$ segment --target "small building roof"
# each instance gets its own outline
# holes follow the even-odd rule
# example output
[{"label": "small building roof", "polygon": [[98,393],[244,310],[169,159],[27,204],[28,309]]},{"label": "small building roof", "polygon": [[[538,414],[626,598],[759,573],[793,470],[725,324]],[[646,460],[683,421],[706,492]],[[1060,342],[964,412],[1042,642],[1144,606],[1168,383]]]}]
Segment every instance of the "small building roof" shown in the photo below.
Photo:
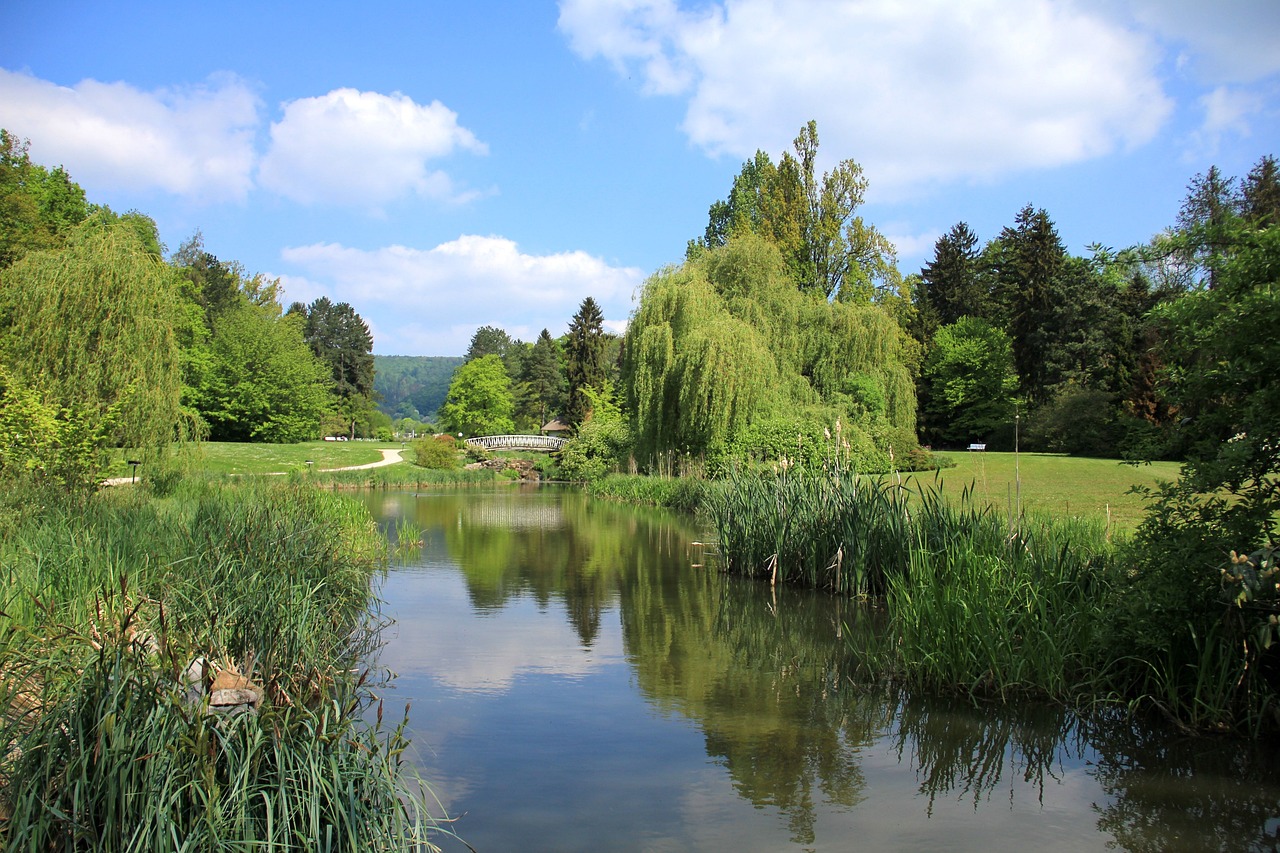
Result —
[{"label": "small building roof", "polygon": [[542,432],[561,432],[568,431],[572,428],[557,418],[554,418],[540,428]]}]

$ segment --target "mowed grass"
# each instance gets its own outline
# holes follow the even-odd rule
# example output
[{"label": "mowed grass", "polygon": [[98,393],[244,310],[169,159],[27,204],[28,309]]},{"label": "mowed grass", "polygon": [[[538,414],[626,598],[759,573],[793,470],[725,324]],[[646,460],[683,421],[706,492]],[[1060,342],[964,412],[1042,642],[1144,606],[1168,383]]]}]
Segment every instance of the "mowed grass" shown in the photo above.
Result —
[{"label": "mowed grass", "polygon": [[[1020,475],[1021,509],[1026,513],[1049,513],[1062,517],[1093,517],[1105,519],[1109,516],[1112,530],[1130,532],[1135,529],[1144,512],[1143,498],[1130,490],[1135,486],[1153,486],[1160,480],[1171,481],[1177,478],[1181,465],[1176,462],[1155,462],[1148,465],[1133,466],[1113,460],[1075,457],[1055,454],[1022,453],[1016,457],[1013,453],[981,452],[940,453],[957,464],[936,474],[944,483],[948,494],[958,495],[961,489],[972,484],[975,498],[1004,512],[1018,504],[1018,480]],[[934,472],[910,475],[932,479]]]},{"label": "mowed grass", "polygon": [[[409,449],[399,442],[355,441],[340,442],[314,441],[294,444],[242,443],[228,442],[202,442],[193,449],[193,468],[195,472],[214,476],[283,473],[305,470],[307,460],[311,460],[313,470],[319,470],[366,464],[381,461],[381,449]],[[107,476],[129,476],[131,471],[123,456],[111,466]],[[412,459],[412,452],[407,452],[405,458]],[[139,476],[146,473],[140,468]]]}]

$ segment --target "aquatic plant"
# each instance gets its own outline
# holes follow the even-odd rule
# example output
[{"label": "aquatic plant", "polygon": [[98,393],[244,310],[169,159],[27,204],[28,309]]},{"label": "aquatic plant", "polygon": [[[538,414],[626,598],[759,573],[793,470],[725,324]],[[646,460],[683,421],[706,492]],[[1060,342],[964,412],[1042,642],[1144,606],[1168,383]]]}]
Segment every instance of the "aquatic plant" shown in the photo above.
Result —
[{"label": "aquatic plant", "polygon": [[[134,489],[99,494],[82,509],[54,503],[27,517],[0,547],[0,561],[7,579],[0,615],[0,845],[6,849],[143,850],[254,848],[313,850],[421,849],[438,830],[427,789],[401,761],[407,744],[401,727],[385,727],[365,657],[377,645],[381,623],[370,595],[370,579],[386,564],[387,547],[363,506],[301,482],[259,481],[234,485],[185,480],[164,500]],[[231,712],[217,708],[223,674],[249,697]]]}]

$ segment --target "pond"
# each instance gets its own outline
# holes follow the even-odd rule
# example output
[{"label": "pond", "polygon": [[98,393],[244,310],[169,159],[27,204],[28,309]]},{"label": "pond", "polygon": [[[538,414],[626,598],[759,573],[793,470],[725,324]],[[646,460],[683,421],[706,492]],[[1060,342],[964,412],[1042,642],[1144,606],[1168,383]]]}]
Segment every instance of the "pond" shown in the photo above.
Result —
[{"label": "pond", "polygon": [[391,716],[408,701],[414,759],[461,837],[478,851],[1089,850],[1280,850],[1280,760],[1275,753],[1226,740],[1184,737],[1117,718],[1084,720],[1057,708],[975,706],[966,699],[919,696],[895,689],[862,687],[852,676],[851,641],[881,627],[877,611],[825,595],[731,578],[719,573],[698,543],[706,535],[684,517],[593,501],[569,489],[513,486],[498,490],[363,495],[381,524],[411,518],[425,534],[380,585],[390,625],[378,663],[399,676],[383,693]]}]

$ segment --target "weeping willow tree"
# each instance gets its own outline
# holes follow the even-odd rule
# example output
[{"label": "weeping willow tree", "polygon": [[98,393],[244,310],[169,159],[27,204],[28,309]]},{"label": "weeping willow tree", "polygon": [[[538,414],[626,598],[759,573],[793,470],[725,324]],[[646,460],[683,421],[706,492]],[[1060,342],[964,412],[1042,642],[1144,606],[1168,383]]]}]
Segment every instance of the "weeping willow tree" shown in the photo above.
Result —
[{"label": "weeping willow tree", "polygon": [[124,447],[145,455],[164,449],[173,439],[180,417],[180,365],[174,330],[178,302],[175,276],[157,255],[149,251],[134,228],[91,218],[74,231],[62,249],[30,253],[0,274],[0,433],[0,441],[28,448],[25,458],[6,457],[3,464],[57,480],[72,488],[91,485],[104,462],[109,447]]},{"label": "weeping willow tree", "polygon": [[814,437],[837,433],[863,456],[883,454],[896,443],[899,454],[915,446],[915,391],[910,366],[913,355],[909,338],[883,308],[872,304],[830,303],[819,293],[797,290],[780,251],[765,238],[741,233],[678,266],[660,271],[646,282],[624,343],[623,377],[640,463],[650,465],[667,452],[712,458],[735,453],[776,458],[785,442],[802,455],[820,451]]}]

